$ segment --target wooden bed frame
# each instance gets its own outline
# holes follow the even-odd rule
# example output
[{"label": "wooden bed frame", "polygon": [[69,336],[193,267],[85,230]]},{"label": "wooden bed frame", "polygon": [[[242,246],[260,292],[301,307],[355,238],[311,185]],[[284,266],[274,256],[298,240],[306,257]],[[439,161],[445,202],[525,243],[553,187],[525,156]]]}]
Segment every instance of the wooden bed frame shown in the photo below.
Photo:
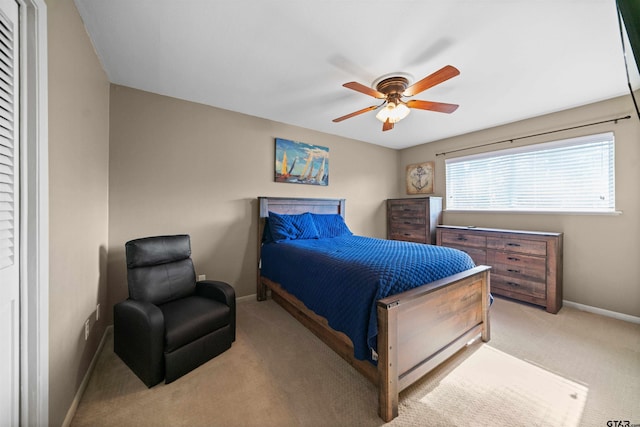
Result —
[{"label": "wooden bed frame", "polygon": [[[490,340],[489,313],[490,266],[480,266],[377,301],[378,327],[378,367],[367,361],[355,359],[351,340],[343,333],[333,330],[325,319],[306,308],[303,302],[284,290],[280,285],[261,276],[259,260],[257,279],[257,299],[261,301],[267,299],[267,289],[271,291],[272,298],[308,328],[349,363],[378,386],[379,404],[378,414],[386,423],[397,416],[399,393],[479,336],[485,342]],[[265,221],[269,211],[282,214],[315,213],[338,213],[344,217],[345,199],[324,199],[259,197],[258,260]]]}]

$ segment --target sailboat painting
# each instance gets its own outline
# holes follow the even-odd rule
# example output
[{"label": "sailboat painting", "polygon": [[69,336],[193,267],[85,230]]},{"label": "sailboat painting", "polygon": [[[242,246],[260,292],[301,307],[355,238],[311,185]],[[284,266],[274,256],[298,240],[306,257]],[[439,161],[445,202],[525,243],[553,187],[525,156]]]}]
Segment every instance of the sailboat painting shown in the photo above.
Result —
[{"label": "sailboat painting", "polygon": [[328,186],[329,178],[329,148],[310,144],[278,138],[275,138],[275,181],[279,182],[303,184]]}]

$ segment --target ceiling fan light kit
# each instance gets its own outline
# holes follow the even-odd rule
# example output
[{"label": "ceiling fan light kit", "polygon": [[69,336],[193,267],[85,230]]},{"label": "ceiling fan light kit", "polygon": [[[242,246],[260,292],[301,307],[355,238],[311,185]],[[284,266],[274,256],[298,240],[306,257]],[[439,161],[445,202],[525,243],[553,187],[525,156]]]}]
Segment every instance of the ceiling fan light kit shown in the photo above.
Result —
[{"label": "ceiling fan light kit", "polygon": [[383,78],[375,83],[375,89],[356,82],[349,82],[342,86],[376,98],[385,100],[381,105],[368,107],[333,120],[333,122],[340,122],[349,118],[383,107],[376,115],[377,119],[383,122],[383,131],[393,129],[393,125],[403,119],[415,108],[445,113],[451,113],[457,109],[459,105],[417,100],[412,100],[405,102],[402,98],[410,97],[460,74],[459,70],[449,64],[410,86],[407,78],[400,75]]},{"label": "ceiling fan light kit", "polygon": [[392,102],[390,102],[376,114],[376,118],[380,121],[385,123],[388,119],[390,123],[396,123],[405,118],[411,111],[405,103],[401,102],[396,105]]}]

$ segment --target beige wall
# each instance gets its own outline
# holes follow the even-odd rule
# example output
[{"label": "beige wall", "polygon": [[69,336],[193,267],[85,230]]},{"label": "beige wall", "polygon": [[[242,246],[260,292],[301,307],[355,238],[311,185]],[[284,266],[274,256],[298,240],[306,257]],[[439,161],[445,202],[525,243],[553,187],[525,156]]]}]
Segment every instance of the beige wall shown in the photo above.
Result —
[{"label": "beige wall", "polygon": [[[197,274],[206,274],[207,278],[227,281],[235,287],[238,297],[255,293],[257,253],[257,196],[287,196],[347,199],[345,221],[356,234],[381,237],[385,235],[385,199],[395,195],[397,184],[397,151],[228,111],[114,85],[111,90],[110,146],[109,249],[108,273],[110,298],[113,303],[127,298],[124,244],[129,239],[160,234],[189,233],[192,239],[192,251]],[[330,147],[330,175],[328,187],[274,182],[274,137],[278,137]]]},{"label": "beige wall", "polygon": [[[445,158],[510,147],[609,131],[615,132],[616,180],[616,208],[624,213],[617,216],[595,215],[550,215],[463,213],[444,212],[444,224],[564,232],[564,299],[578,303],[635,316],[640,315],[640,122],[635,114],[630,95],[581,107],[407,149],[401,151],[398,164],[401,177],[407,164],[432,160],[436,162],[435,191],[437,195],[445,196]],[[632,119],[539,137],[436,157],[437,153],[558,129],[629,115]],[[404,192],[402,179],[397,190]]]},{"label": "beige wall", "polygon": [[[107,307],[106,270],[106,253],[108,234],[109,83],[97,58],[72,0],[48,0],[49,115],[50,257],[49,399],[50,426],[61,425],[70,407],[106,327],[105,315],[99,322],[95,321],[96,304],[101,303],[103,315]],[[89,340],[84,340],[84,321],[90,318],[91,328]]]}]

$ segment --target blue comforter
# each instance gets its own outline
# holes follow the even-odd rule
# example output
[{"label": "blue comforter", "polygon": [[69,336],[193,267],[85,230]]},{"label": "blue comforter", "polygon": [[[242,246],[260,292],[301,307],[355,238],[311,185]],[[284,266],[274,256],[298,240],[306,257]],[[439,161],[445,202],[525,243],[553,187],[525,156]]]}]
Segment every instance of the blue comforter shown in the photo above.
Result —
[{"label": "blue comforter", "polygon": [[359,236],[344,236],[331,238],[294,240],[284,242],[264,244],[261,251],[261,275],[279,284],[317,314],[326,318],[331,327],[346,334],[353,342],[355,357],[360,360],[371,359],[372,350],[377,350],[377,325],[376,302],[378,300],[474,267],[474,263],[466,253],[451,248],[390,240],[377,239]]}]

